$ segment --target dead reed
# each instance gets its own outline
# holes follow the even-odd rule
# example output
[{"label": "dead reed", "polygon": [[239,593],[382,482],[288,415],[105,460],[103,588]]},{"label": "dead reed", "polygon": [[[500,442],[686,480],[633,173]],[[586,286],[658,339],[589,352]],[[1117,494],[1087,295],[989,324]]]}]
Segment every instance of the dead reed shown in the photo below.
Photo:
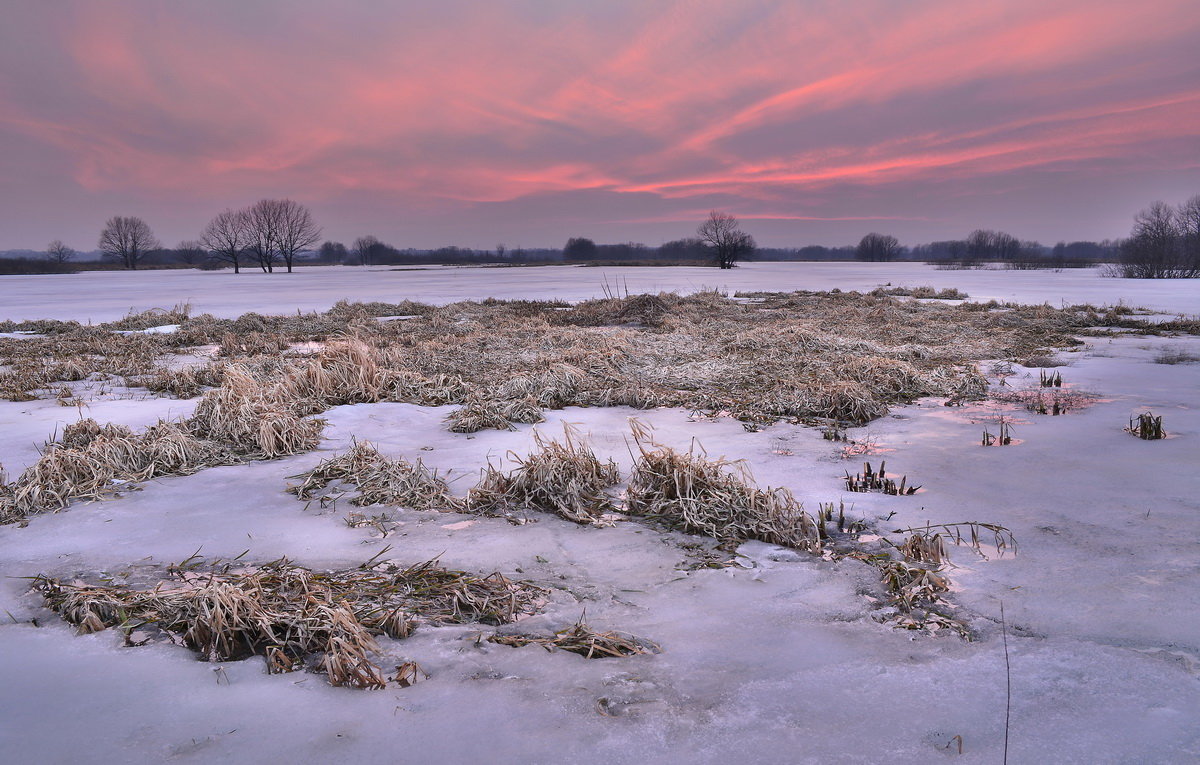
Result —
[{"label": "dead reed", "polygon": [[[365,441],[355,443],[349,451],[324,461],[311,470],[290,478],[300,479],[300,483],[288,486],[286,491],[305,501],[320,497],[325,502],[349,493],[351,486],[358,493],[348,501],[354,506],[389,505],[421,510],[449,511],[461,509],[462,502],[451,494],[448,485],[435,471],[426,467],[419,459],[413,464],[402,458],[393,460],[379,452],[375,446]],[[325,489],[335,482],[340,484],[333,493],[323,493]]]},{"label": "dead reed", "polygon": [[869,462],[864,463],[863,471],[853,476],[846,472],[845,476],[846,490],[852,492],[879,492],[890,495],[903,496],[915,494],[921,487],[917,486],[908,486],[906,476],[901,477],[898,484],[893,478],[886,477],[886,461],[880,463],[879,472],[875,472]]},{"label": "dead reed", "polygon": [[535,451],[523,457],[510,452],[507,458],[517,466],[506,473],[491,463],[485,468],[478,484],[468,491],[466,505],[470,511],[484,514],[507,515],[517,511],[534,510],[553,513],[574,522],[587,524],[599,522],[602,516],[615,510],[607,490],[619,482],[620,478],[616,465],[612,461],[602,462],[573,429],[564,424],[562,440],[547,440],[539,431],[534,433]]},{"label": "dead reed", "polygon": [[631,514],[646,517],[685,531],[703,534],[725,542],[753,539],[812,552],[820,551],[820,532],[816,523],[785,488],[760,490],[751,485],[752,479],[744,462],[710,458],[695,442],[686,453],[650,441],[648,432],[635,424],[635,443],[638,451],[626,494],[626,509]]},{"label": "dead reed", "polygon": [[228,450],[217,444],[197,438],[180,423],[161,422],[137,434],[121,426],[99,426],[94,421],[86,420],[67,427],[62,443],[50,444],[39,460],[27,469],[0,494],[0,523],[22,522],[32,515],[62,510],[75,500],[97,500],[112,496],[136,483],[165,475],[186,475],[212,465],[226,464],[234,458]]},{"label": "dead reed", "polygon": [[207,661],[239,660],[254,655],[263,656],[269,674],[306,668],[326,674],[331,685],[376,689],[386,687],[386,677],[373,658],[379,652],[378,635],[404,640],[421,624],[505,624],[540,608],[543,591],[526,583],[509,580],[497,573],[485,577],[446,569],[432,561],[405,568],[392,565],[325,572],[312,571],[283,559],[256,566],[211,565],[204,570],[194,562],[166,570],[160,580],[140,589],[122,585],[70,583],[45,576],[34,577],[33,589],[43,597],[45,604],[85,634],[111,627],[121,628],[129,645],[135,632],[157,634],[192,649]]},{"label": "dead reed", "polygon": [[1002,417],[998,421],[998,434],[992,434],[985,428],[983,432],[981,443],[984,447],[991,446],[1007,446],[1012,444],[1012,429],[1010,423]]},{"label": "dead reed", "polygon": [[549,651],[561,650],[576,654],[588,659],[617,658],[650,653],[660,653],[662,649],[657,643],[635,636],[614,632],[595,632],[581,619],[572,626],[555,632],[550,636],[511,634],[493,634],[487,637],[488,642],[515,647],[538,645]]},{"label": "dead reed", "polygon": [[1166,438],[1166,433],[1163,428],[1163,416],[1154,416],[1150,411],[1139,414],[1136,418],[1131,418],[1126,431],[1144,440],[1156,440]]},{"label": "dead reed", "polygon": [[473,433],[484,429],[513,430],[513,426],[505,415],[500,404],[491,402],[472,401],[449,414],[445,419],[448,431],[459,433]]}]

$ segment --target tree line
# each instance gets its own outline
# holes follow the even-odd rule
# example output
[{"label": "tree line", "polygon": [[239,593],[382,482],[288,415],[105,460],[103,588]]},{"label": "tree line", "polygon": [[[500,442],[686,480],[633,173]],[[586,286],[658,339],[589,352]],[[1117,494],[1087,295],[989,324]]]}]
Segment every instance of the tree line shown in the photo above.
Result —
[{"label": "tree line", "polygon": [[[169,264],[205,268],[257,266],[269,274],[282,264],[289,273],[302,252],[312,252],[317,263],[352,265],[482,264],[532,264],[558,262],[592,264],[711,265],[730,269],[743,260],[786,261],[875,261],[915,260],[950,268],[974,268],[997,264],[1013,269],[1088,267],[1106,262],[1110,275],[1138,278],[1200,278],[1200,194],[1178,205],[1156,202],[1136,215],[1130,236],[1122,240],[1060,242],[1050,247],[1003,232],[978,228],[963,239],[936,241],[905,248],[894,235],[870,232],[857,245],[840,247],[760,248],[733,215],[713,210],[693,235],[652,247],[639,243],[599,244],[587,237],[571,237],[562,248],[509,248],[501,243],[490,251],[452,246],[430,249],[399,249],[369,234],[358,238],[350,245],[328,240],[315,247],[322,232],[307,207],[289,199],[264,199],[246,208],[220,212],[205,226],[198,240],[181,242],[175,249],[163,248],[144,219],[116,215],[107,221],[98,241],[103,259],[126,268]],[[78,252],[54,239],[42,254],[44,266],[10,260],[0,261],[0,273],[69,272]]]}]

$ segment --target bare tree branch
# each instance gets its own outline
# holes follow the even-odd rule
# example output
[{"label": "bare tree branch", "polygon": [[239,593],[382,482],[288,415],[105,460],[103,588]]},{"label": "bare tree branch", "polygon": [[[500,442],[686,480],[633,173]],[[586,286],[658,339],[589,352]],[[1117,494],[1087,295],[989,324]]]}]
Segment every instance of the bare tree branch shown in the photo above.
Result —
[{"label": "bare tree branch", "polygon": [[856,259],[866,261],[890,261],[897,258],[901,249],[899,241],[896,237],[872,232],[864,236],[859,243],[856,250]]},{"label": "bare tree branch", "polygon": [[114,216],[107,221],[99,240],[99,248],[104,256],[122,263],[126,268],[135,269],[148,250],[159,248],[161,245],[145,221],[137,217]]},{"label": "bare tree branch", "polygon": [[52,263],[64,264],[74,259],[77,253],[74,249],[65,245],[61,240],[55,239],[47,247],[45,254],[45,258]]},{"label": "bare tree branch", "polygon": [[245,254],[250,242],[249,220],[248,213],[244,210],[226,209],[211,220],[200,235],[200,242],[215,258],[233,265],[235,274],[240,272],[240,260]]},{"label": "bare tree branch", "polygon": [[725,269],[733,268],[736,261],[752,253],[757,246],[753,237],[742,231],[736,218],[729,214],[713,210],[697,230],[697,237],[714,251],[718,267]]}]

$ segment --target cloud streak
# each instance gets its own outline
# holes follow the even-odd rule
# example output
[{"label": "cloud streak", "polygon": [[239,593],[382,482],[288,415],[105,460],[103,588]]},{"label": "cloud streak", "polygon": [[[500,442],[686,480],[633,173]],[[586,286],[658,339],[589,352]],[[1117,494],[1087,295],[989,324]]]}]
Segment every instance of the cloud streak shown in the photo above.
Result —
[{"label": "cloud streak", "polygon": [[[39,246],[51,237],[75,237],[85,248],[100,220],[115,213],[160,217],[165,239],[192,236],[210,213],[272,193],[311,203],[330,233],[347,239],[369,229],[400,244],[494,244],[496,236],[520,235],[528,245],[553,244],[572,231],[615,240],[687,234],[687,217],[712,204],[772,225],[762,238],[775,245],[850,240],[867,226],[895,221],[909,238],[956,235],[973,226],[1009,227],[1022,237],[1115,236],[1144,201],[1200,191],[1195,157],[1200,156],[1200,63],[1192,49],[1200,21],[1187,2],[1024,2],[921,0],[911,3],[686,2],[422,3],[352,2],[335,12],[309,2],[166,4],[148,1],[21,3],[0,37],[0,212],[8,246]],[[1037,206],[1058,199],[1058,231],[1049,230]]]}]

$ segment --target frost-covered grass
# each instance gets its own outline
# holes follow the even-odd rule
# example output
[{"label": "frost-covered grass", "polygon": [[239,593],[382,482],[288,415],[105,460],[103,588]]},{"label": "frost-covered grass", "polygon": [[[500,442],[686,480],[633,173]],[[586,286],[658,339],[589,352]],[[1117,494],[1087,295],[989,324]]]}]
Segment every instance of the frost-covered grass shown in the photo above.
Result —
[{"label": "frost-covered grass", "polygon": [[[882,299],[853,321],[833,326],[826,309],[844,298],[793,297],[732,309],[701,295],[691,305],[599,303],[568,311],[524,305],[404,309],[417,320],[368,324],[371,310],[342,309],[338,321],[356,321],[364,347],[351,347],[330,334],[300,352],[232,344],[220,363],[250,370],[239,392],[327,421],[315,450],[145,480],[137,491],[0,528],[0,650],[1,750],[16,761],[112,759],[151,761],[395,760],[398,746],[419,760],[525,762],[928,761],[964,749],[963,761],[997,762],[1004,738],[1005,672],[998,608],[1004,602],[1012,673],[1012,761],[1125,762],[1188,760],[1198,753],[1200,605],[1195,567],[1195,440],[1200,434],[1200,365],[1154,363],[1163,350],[1200,353],[1196,336],[1084,336],[1087,345],[1058,345],[1084,322],[1058,311],[1002,309],[963,319],[981,335],[956,338],[941,320],[967,310]],[[390,560],[399,569],[436,558],[450,570],[499,574],[546,589],[541,612],[506,626],[427,622],[402,640],[380,631],[363,655],[386,679],[423,670],[429,679],[368,692],[331,687],[321,673],[267,674],[267,657],[199,663],[187,648],[164,642],[130,648],[150,630],[110,628],[83,637],[46,609],[25,576],[144,590],[200,549],[200,555],[259,566],[284,556],[317,575]],[[598,373],[587,358],[562,357],[597,335],[615,352],[613,371],[642,377],[637,396],[709,380],[713,399],[764,390],[722,355],[755,352],[763,375],[810,385],[783,353],[820,360],[823,373],[887,391],[889,416],[842,427],[853,443],[872,443],[892,473],[919,476],[924,489],[915,496],[844,492],[844,445],[791,418],[731,418],[720,409],[632,408],[617,400],[578,399]],[[93,427],[62,428],[80,415],[48,398],[0,403],[1,458],[18,474],[39,459],[31,446],[56,436],[74,448],[130,435],[103,423],[125,424],[135,438],[161,416],[195,417],[196,400],[92,398],[80,387]],[[1041,348],[1061,361],[1064,391],[1094,391],[1090,405],[1047,418],[994,398],[975,401],[948,387],[909,398],[907,369],[874,360],[906,344],[918,375],[931,374],[917,347],[981,370],[988,390],[1040,391],[1039,370],[1021,364]],[[777,510],[753,485],[783,489],[834,535],[818,505],[844,503],[846,518],[865,524],[857,557],[823,537],[819,554],[707,530],[756,507]],[[578,434],[577,449],[547,456],[531,425],[451,433],[444,418],[478,395],[543,408],[539,434],[556,434],[569,422]],[[463,500],[488,464],[522,486],[523,511],[495,516],[436,513],[442,490]],[[173,334],[140,337],[155,364],[220,343],[228,325],[190,318]],[[588,509],[603,492],[605,523],[575,524],[537,497],[538,477],[562,476]],[[971,643],[932,623],[910,633],[895,592],[917,602],[935,595],[939,611],[970,629]],[[965,521],[991,522],[1017,539],[1016,557],[1003,536],[957,547],[938,530]],[[812,326],[774,344],[772,318],[728,340],[740,321],[808,312]],[[1164,413],[1168,438],[1143,442],[1122,431],[1131,414]],[[1021,438],[1004,450],[980,447],[980,422],[1011,421]],[[654,428],[654,442],[676,456],[650,463],[631,435],[630,416]],[[660,510],[654,523],[623,513],[629,488]],[[318,477],[308,507],[285,492],[305,474]],[[721,459],[744,460],[756,482],[730,483]],[[240,325],[272,336],[283,325],[263,316]],[[495,334],[524,326],[524,354]],[[700,338],[722,352],[688,367]],[[716,470],[682,459],[703,444]],[[621,656],[585,661],[588,646],[607,646]],[[297,321],[323,334],[335,320],[310,316]],[[583,443],[594,461],[570,470]],[[375,453],[338,461],[369,440]],[[339,502],[352,482],[363,501]],[[626,650],[652,641],[661,653]],[[678,504],[680,523],[664,523]]]}]

